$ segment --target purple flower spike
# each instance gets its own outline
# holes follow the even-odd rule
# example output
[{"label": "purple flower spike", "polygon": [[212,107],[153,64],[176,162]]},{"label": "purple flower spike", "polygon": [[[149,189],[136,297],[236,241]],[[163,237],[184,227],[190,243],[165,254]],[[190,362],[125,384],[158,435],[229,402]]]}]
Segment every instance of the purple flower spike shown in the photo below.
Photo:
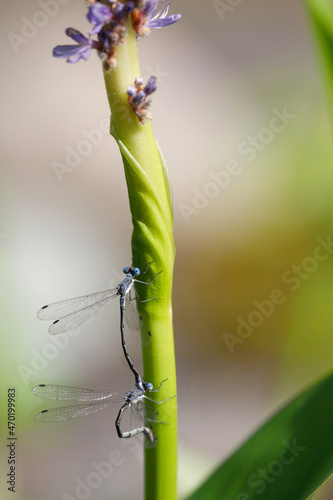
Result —
[{"label": "purple flower spike", "polygon": [[103,27],[105,23],[111,20],[112,14],[110,8],[106,5],[99,3],[94,3],[89,9],[87,16],[88,21],[95,26],[88,34],[92,34],[99,33]]},{"label": "purple flower spike", "polygon": [[140,76],[135,79],[134,86],[130,86],[127,88],[128,102],[133,111],[138,118],[141,124],[145,124],[147,121],[152,119],[152,115],[150,111],[151,101],[146,98],[154,92],[157,88],[156,82],[158,77],[154,76],[151,76],[148,81],[145,87],[143,89],[143,80]]},{"label": "purple flower spike", "polygon": [[65,33],[79,44],[77,45],[60,45],[56,46],[53,50],[53,56],[60,58],[66,58],[68,63],[75,63],[82,59],[87,60],[90,54],[91,48],[98,48],[99,46],[98,42],[92,40],[87,38],[80,32],[72,28],[67,28]]}]

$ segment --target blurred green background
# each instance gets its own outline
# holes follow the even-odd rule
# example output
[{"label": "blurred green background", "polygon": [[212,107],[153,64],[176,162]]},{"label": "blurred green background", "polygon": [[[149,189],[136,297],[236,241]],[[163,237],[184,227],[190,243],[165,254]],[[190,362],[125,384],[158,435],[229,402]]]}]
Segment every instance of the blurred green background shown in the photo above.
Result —
[{"label": "blurred green background", "polygon": [[[332,367],[333,338],[332,301],[333,254],[321,244],[321,261],[316,256],[319,243],[332,240],[333,182],[331,127],[314,39],[302,2],[245,0],[221,15],[213,3],[180,1],[172,3],[171,13],[182,13],[182,21],[168,29],[156,31],[139,43],[143,77],[156,73],[160,78],[159,90],[154,97],[154,131],[169,165],[174,195],[176,258],[174,290],[174,317],[179,395],[179,490],[181,497],[194,488],[284,401]],[[111,408],[85,419],[46,426],[34,422],[34,415],[49,404],[30,395],[31,386],[46,382],[127,391],[133,382],[122,358],[118,333],[118,303],[112,304],[74,336],[61,339],[48,337],[47,326],[36,319],[36,312],[43,304],[116,285],[122,267],[130,262],[131,222],[121,160],[114,140],[104,131],[109,115],[99,59],[93,53],[88,63],[69,65],[50,56],[54,45],[69,43],[63,31],[68,25],[87,32],[84,2],[56,2],[45,18],[46,2],[12,0],[2,6],[1,26],[4,36],[1,46],[2,163],[1,188],[0,251],[2,365],[1,369],[1,498],[10,498],[6,487],[7,459],[7,388],[15,386],[17,397],[17,500],[76,499],[78,485],[88,484],[96,468],[94,464],[109,460],[110,453],[118,451],[122,460],[98,486],[85,489],[86,498],[138,499],[142,496],[142,452],[135,440],[119,440],[113,426],[118,408]],[[332,499],[331,480],[313,497],[319,500]],[[132,355],[140,363],[140,346],[130,343]],[[272,292],[280,290],[281,304],[272,304]],[[246,324],[246,339],[239,336],[239,323]],[[55,174],[60,164],[65,165],[64,174]]]}]

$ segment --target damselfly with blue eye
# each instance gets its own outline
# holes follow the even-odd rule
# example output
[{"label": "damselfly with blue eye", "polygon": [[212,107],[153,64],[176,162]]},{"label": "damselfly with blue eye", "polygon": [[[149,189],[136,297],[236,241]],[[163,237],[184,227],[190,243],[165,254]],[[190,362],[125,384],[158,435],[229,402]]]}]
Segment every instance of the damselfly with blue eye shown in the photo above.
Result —
[{"label": "damselfly with blue eye", "polygon": [[[130,358],[126,347],[124,335],[124,316],[127,325],[134,335],[139,334],[141,343],[145,346],[149,345],[151,341],[151,334],[145,326],[135,306],[135,297],[141,303],[156,299],[156,297],[152,297],[144,300],[140,299],[133,286],[135,282],[148,286],[152,284],[156,278],[162,271],[156,274],[149,284],[136,278],[147,274],[151,261],[144,272],[140,274],[140,269],[136,267],[124,267],[123,272],[126,276],[116,288],[97,292],[87,295],[64,300],[43,306],[37,313],[37,317],[42,320],[54,320],[49,329],[49,333],[53,335],[67,332],[72,330],[87,321],[95,315],[111,300],[119,296],[120,298],[120,322],[122,346],[127,361],[134,375],[138,389],[142,389],[142,381]],[[131,297],[131,291],[133,287],[135,295]],[[125,309],[127,313],[125,318]]]},{"label": "damselfly with blue eye", "polygon": [[[32,389],[32,393],[37,396],[47,399],[61,401],[84,402],[83,404],[54,408],[41,411],[36,415],[35,420],[42,423],[49,423],[69,420],[86,416],[99,411],[111,404],[126,401],[121,407],[115,422],[117,433],[120,438],[128,438],[143,433],[147,439],[146,445],[151,446],[157,442],[149,423],[162,423],[167,425],[167,423],[156,419],[158,412],[145,401],[148,401],[158,405],[166,402],[176,396],[174,396],[158,402],[146,395],[146,393],[157,393],[165,381],[164,379],[156,390],[153,389],[153,384],[149,382],[143,382],[142,389],[138,389],[125,393],[106,391],[97,391],[88,389],[58,385],[46,384],[37,385]],[[138,424],[133,430],[123,432],[121,428],[121,423],[123,415],[128,409],[131,409],[131,415]]]}]

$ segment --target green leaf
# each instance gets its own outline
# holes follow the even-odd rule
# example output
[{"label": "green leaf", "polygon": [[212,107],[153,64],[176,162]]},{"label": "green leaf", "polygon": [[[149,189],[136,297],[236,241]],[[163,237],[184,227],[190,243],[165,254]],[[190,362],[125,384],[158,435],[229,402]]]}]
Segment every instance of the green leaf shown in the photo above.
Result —
[{"label": "green leaf", "polygon": [[169,214],[172,224],[172,228],[173,226],[173,198],[171,184],[170,180],[167,166],[166,161],[162,152],[157,142],[156,143],[156,144],[159,154],[162,167],[163,174],[165,186],[165,190],[168,194],[167,198],[169,206]]},{"label": "green leaf", "polygon": [[331,115],[333,120],[333,4],[331,0],[305,0],[316,35],[325,71],[326,84],[328,91],[331,110]]},{"label": "green leaf", "polygon": [[[173,248],[172,205],[171,192],[167,169],[162,152],[158,149],[162,167],[162,176],[167,194],[168,207],[165,207],[159,195],[159,191],[153,183],[145,171],[121,140],[117,132],[112,117],[111,122],[110,133],[115,139],[119,147],[125,167],[125,172],[129,195],[130,203],[135,204],[131,209],[132,215],[139,221],[148,220],[150,227],[155,226],[161,228],[161,233],[166,232],[170,242]],[[149,210],[147,210],[147,205],[149,205]],[[145,201],[141,200],[145,197]]]},{"label": "green leaf", "polygon": [[[199,487],[187,500],[247,500],[260,498],[260,500],[306,500],[328,479],[333,472],[333,374],[332,373],[303,392],[289,403],[264,425]],[[210,432],[217,432],[216,428]]]}]

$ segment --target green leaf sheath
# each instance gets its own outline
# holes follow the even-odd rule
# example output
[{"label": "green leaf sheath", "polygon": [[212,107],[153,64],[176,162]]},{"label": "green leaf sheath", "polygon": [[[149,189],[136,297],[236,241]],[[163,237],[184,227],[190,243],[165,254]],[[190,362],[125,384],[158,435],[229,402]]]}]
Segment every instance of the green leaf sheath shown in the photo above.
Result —
[{"label": "green leaf sheath", "polygon": [[[171,300],[174,257],[172,202],[166,165],[155,139],[150,122],[142,125],[127,103],[127,87],[134,84],[134,79],[140,76],[136,38],[129,23],[125,44],[117,46],[116,55],[118,64],[116,68],[104,74],[107,93],[112,113],[111,126],[111,133],[119,146],[123,160],[133,225],[132,244],[133,264],[144,271],[148,263],[153,261],[143,280],[149,282],[159,271],[163,271],[149,287],[137,284],[136,289],[141,301],[155,296],[159,300],[151,300],[138,306],[145,325],[151,333],[151,344],[143,348],[144,379],[153,383],[155,389],[165,379],[160,391],[151,396],[160,401],[176,395],[176,376],[172,321],[172,305]],[[155,405],[158,412],[158,419],[166,423],[152,423],[153,432],[157,438],[157,446],[145,450],[145,498],[151,500],[176,500],[177,460],[177,408],[176,397],[163,404]]]},{"label": "green leaf sheath", "polygon": [[331,118],[333,122],[333,5],[331,0],[306,0],[306,3],[315,32],[325,73],[326,85],[328,92]]},{"label": "green leaf sheath", "polygon": [[187,500],[248,500],[258,498],[262,500],[306,500],[333,474],[333,435],[332,431],[333,413],[333,373],[302,392],[266,423],[242,446],[205,481],[196,492],[189,496]]}]

